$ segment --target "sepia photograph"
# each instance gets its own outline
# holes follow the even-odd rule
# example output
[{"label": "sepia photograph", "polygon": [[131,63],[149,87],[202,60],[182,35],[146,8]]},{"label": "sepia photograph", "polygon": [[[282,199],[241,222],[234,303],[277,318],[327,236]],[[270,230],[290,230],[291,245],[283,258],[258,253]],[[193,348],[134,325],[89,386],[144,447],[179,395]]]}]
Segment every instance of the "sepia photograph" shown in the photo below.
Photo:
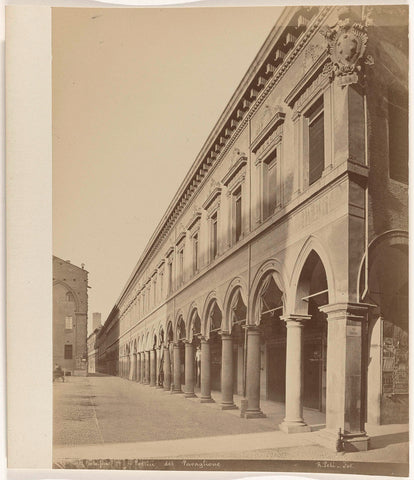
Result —
[{"label": "sepia photograph", "polygon": [[51,284],[53,307],[50,376],[53,399],[52,469],[335,473],[405,477],[409,475],[408,180],[408,4],[396,5],[313,5],[175,8],[51,8],[52,242]]}]

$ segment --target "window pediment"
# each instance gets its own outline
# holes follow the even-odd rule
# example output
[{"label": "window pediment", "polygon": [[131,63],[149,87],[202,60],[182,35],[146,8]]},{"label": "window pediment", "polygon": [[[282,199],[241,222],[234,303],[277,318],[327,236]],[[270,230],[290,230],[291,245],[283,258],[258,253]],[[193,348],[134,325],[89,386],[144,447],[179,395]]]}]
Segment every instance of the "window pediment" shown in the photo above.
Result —
[{"label": "window pediment", "polygon": [[318,59],[308,71],[300,80],[291,91],[285,99],[286,104],[290,107],[298,108],[302,102],[303,99],[308,97],[311,93],[319,91],[330,81],[330,69],[331,61],[330,63],[326,50]]},{"label": "window pediment", "polygon": [[276,111],[270,120],[258,134],[252,143],[252,150],[255,154],[259,150],[269,137],[274,135],[275,130],[278,130],[281,135],[283,129],[279,128],[283,123],[285,118],[285,114],[280,106],[276,110]]},{"label": "window pediment", "polygon": [[182,231],[178,236],[176,240],[176,246],[179,247],[183,244],[186,237],[186,231]]},{"label": "window pediment", "polygon": [[187,230],[189,230],[192,232],[193,232],[199,228],[199,226],[201,218],[202,215],[200,211],[196,211],[190,221],[187,226]]},{"label": "window pediment", "polygon": [[206,200],[203,205],[203,209],[207,210],[211,209],[210,208],[219,196],[221,195],[222,189],[220,186],[216,186],[211,192]]},{"label": "window pediment", "polygon": [[235,154],[233,158],[233,162],[231,167],[227,174],[226,174],[222,180],[222,182],[227,188],[230,183],[235,177],[240,172],[245,169],[247,162],[247,158],[246,154],[235,148]]},{"label": "window pediment", "polygon": [[170,257],[174,251],[174,247],[172,246],[170,246],[165,255],[166,258]]}]

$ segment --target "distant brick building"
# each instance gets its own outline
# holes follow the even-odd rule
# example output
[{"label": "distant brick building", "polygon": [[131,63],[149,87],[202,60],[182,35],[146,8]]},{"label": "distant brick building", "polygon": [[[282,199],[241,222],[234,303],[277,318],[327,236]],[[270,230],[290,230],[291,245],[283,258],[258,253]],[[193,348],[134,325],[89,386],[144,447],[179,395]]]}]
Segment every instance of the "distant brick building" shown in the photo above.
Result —
[{"label": "distant brick building", "polygon": [[88,300],[87,290],[88,286],[88,273],[84,268],[73,265],[69,262],[53,256],[53,364],[57,363],[66,371],[74,375],[86,375],[87,361],[87,322]]}]

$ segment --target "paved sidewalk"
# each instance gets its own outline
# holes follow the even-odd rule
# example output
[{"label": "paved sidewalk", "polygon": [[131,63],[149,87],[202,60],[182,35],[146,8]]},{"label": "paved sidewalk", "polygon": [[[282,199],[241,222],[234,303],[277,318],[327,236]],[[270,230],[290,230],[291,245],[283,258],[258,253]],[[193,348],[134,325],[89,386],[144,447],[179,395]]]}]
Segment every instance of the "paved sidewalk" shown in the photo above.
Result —
[{"label": "paved sidewalk", "polygon": [[[277,426],[283,419],[283,408],[273,402],[262,402],[262,408],[268,414],[267,418],[250,420],[242,419],[238,410],[219,411],[218,403],[200,404],[197,398],[187,399],[182,395],[172,395],[163,391],[115,377],[97,377],[79,378],[73,377],[66,384],[54,384],[55,413],[54,432],[54,462],[83,458],[87,459],[186,458],[219,459],[253,459],[336,460],[388,462],[408,462],[408,425],[392,425],[371,427],[367,432],[371,437],[371,450],[367,452],[337,453],[318,445],[318,432],[313,432],[288,435],[278,430]],[[310,424],[311,419],[315,428],[320,429],[323,418],[319,412],[307,410],[304,416]]]}]

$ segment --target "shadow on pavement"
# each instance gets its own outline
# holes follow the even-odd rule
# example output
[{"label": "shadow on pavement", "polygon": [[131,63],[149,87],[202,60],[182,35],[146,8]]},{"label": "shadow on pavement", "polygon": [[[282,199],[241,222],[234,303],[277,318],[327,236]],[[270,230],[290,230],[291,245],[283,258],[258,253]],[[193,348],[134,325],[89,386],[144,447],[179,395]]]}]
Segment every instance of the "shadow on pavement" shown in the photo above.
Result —
[{"label": "shadow on pavement", "polygon": [[389,445],[394,444],[404,443],[409,441],[409,432],[402,432],[398,433],[371,437],[370,442],[370,450],[378,449],[383,448]]}]

